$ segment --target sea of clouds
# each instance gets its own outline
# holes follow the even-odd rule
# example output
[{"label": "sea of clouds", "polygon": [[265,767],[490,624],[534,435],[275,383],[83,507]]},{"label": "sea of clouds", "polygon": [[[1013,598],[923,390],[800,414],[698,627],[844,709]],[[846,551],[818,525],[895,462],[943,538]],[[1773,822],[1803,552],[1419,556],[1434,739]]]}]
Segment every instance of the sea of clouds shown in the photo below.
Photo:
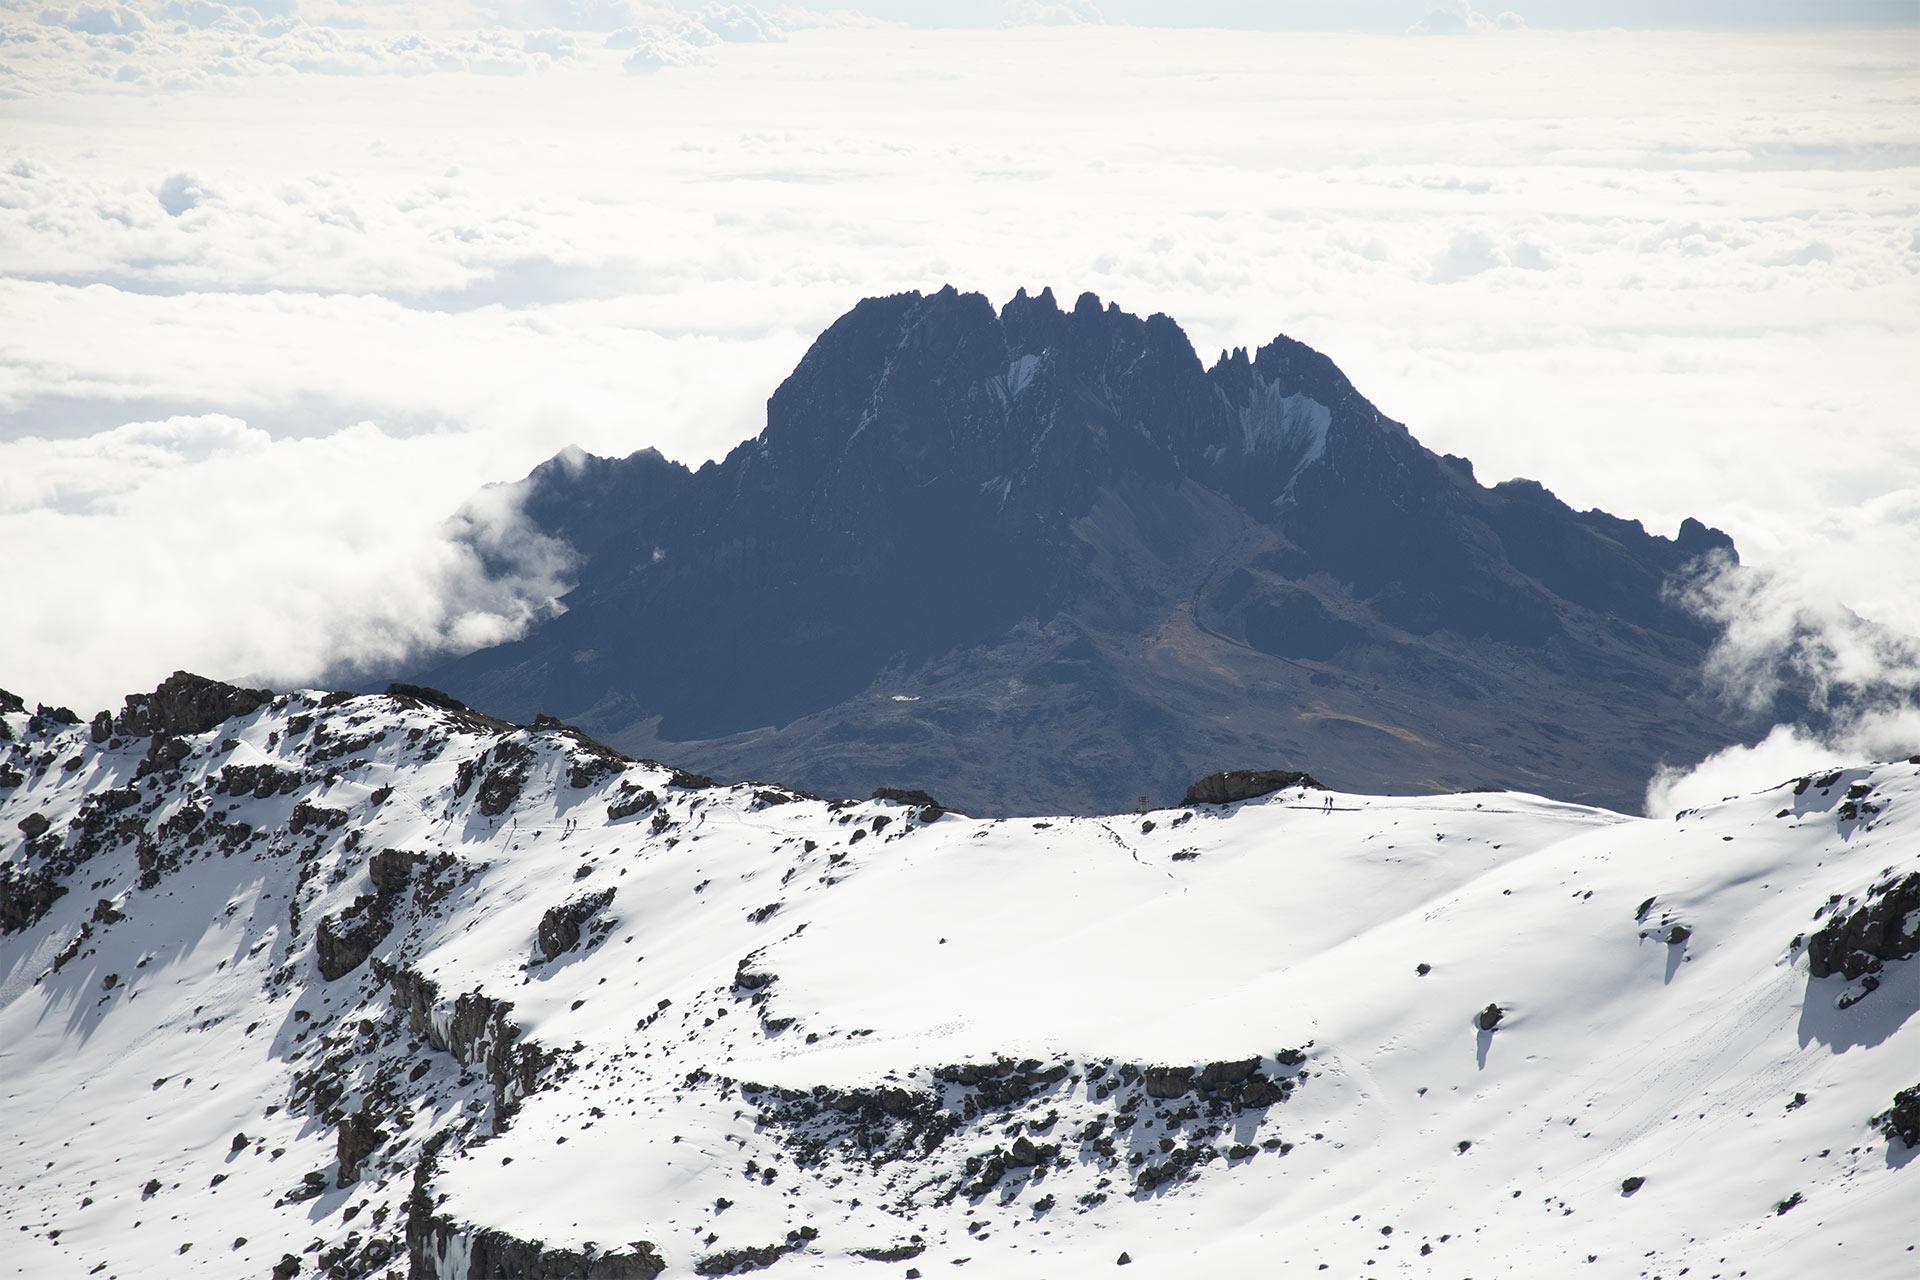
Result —
[{"label": "sea of clouds", "polygon": [[[1796,621],[1733,635],[1712,675],[1720,697],[1747,698],[1764,671],[1808,659],[1807,633],[1850,634],[1857,617],[1920,634],[1919,288],[1920,50],[1911,34],[1547,33],[1458,5],[1411,7],[1406,34],[1174,31],[1099,25],[1093,5],[1008,5],[996,28],[918,30],[833,11],[591,0],[392,5],[106,1],[0,11],[0,597],[9,601],[0,682],[30,698],[94,709],[179,667],[281,684],[334,678],[511,636],[565,594],[567,552],[526,531],[502,491],[473,496],[569,445],[616,455],[651,445],[688,462],[716,456],[763,425],[763,401],[821,328],[863,295],[952,283],[1000,298],[1042,285],[1174,315],[1204,352],[1288,333],[1318,346],[1431,447],[1473,457],[1483,482],[1520,474],[1669,534],[1689,514],[1732,532],[1762,587],[1692,586],[1702,609]],[[1913,727],[1881,699],[1862,711],[1657,780],[1650,805],[1667,808],[1809,754],[1896,749]],[[1894,648],[1872,688],[1913,691]]]}]

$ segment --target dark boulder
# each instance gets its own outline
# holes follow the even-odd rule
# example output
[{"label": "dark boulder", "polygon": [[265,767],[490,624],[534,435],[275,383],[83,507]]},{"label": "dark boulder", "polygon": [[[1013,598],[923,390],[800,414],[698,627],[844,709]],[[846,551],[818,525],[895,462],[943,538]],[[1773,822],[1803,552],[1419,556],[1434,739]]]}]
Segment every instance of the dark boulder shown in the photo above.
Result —
[{"label": "dark boulder", "polygon": [[396,682],[388,685],[385,691],[387,696],[408,703],[435,707],[439,709],[459,713],[471,713],[472,709],[462,702],[448,694],[427,686]]},{"label": "dark boulder", "polygon": [[35,812],[22,819],[17,823],[17,827],[28,840],[36,839],[47,831],[51,824],[44,814]]},{"label": "dark boulder", "polygon": [[1050,1163],[1060,1152],[1059,1144],[1042,1144],[1033,1142],[1028,1136],[1021,1135],[1007,1148],[1006,1163],[1009,1167],[1024,1168]]},{"label": "dark boulder", "polygon": [[1189,1067],[1154,1066],[1147,1068],[1144,1074],[1146,1091],[1149,1096],[1160,1099],[1168,1099],[1182,1095],[1192,1090],[1194,1071]]},{"label": "dark boulder", "polygon": [[658,805],[658,797],[654,792],[623,782],[618,793],[608,804],[607,817],[610,822],[650,811]]},{"label": "dark boulder", "polygon": [[266,799],[276,795],[290,795],[301,785],[303,778],[299,772],[268,764],[230,765],[221,769],[214,779],[214,790],[218,794]]},{"label": "dark boulder", "polygon": [[804,1249],[818,1234],[817,1228],[803,1226],[788,1233],[783,1243],[733,1249],[708,1255],[695,1262],[693,1269],[696,1274],[703,1276],[722,1276],[769,1267],[786,1255]]},{"label": "dark boulder", "polygon": [[368,1156],[386,1141],[387,1135],[365,1111],[349,1113],[341,1122],[337,1132],[336,1149],[338,1164],[337,1186],[345,1187],[358,1179],[361,1165]]},{"label": "dark boulder", "polygon": [[171,773],[177,770],[192,752],[192,745],[184,739],[157,732],[150,739],[147,751],[136,771],[136,779],[155,773]]},{"label": "dark boulder", "polygon": [[8,934],[28,928],[46,915],[56,901],[67,892],[66,886],[60,883],[45,869],[23,873],[12,864],[0,865],[0,934]]},{"label": "dark boulder", "polygon": [[1260,1061],[1257,1057],[1243,1060],[1208,1063],[1200,1069],[1195,1084],[1203,1092],[1215,1092],[1225,1090],[1244,1083],[1250,1079],[1258,1068]]},{"label": "dark boulder", "polygon": [[1885,1112],[1874,1118],[1874,1124],[1891,1140],[1896,1138],[1910,1148],[1920,1148],[1920,1083],[1895,1093],[1892,1106]]},{"label": "dark boulder", "polygon": [[407,887],[416,864],[422,860],[421,855],[401,849],[387,848],[373,855],[368,862],[369,876],[377,892],[383,895],[399,894]]},{"label": "dark boulder", "polygon": [[577,947],[581,939],[581,928],[584,923],[608,907],[614,899],[615,890],[610,887],[602,891],[550,909],[543,915],[537,930],[537,944],[543,958],[550,960]]},{"label": "dark boulder", "polygon": [[323,918],[316,929],[315,942],[316,958],[323,978],[332,982],[357,968],[392,929],[391,900],[363,894],[346,910]]},{"label": "dark boulder", "polygon": [[1880,971],[1886,962],[1908,959],[1920,953],[1920,871],[1901,878],[1890,879],[1871,888],[1859,905],[1848,911],[1837,911],[1807,942],[1810,975],[1819,979],[1838,973],[1852,980]]},{"label": "dark boulder", "polygon": [[[433,1213],[426,1178],[416,1171],[414,1189],[406,1217],[406,1242],[410,1276],[440,1276],[440,1264],[456,1241],[463,1241],[467,1267],[463,1275],[446,1280],[466,1280],[470,1277],[514,1277],[520,1280],[652,1280],[666,1270],[666,1263],[650,1243],[634,1241],[626,1249],[602,1250],[588,1243],[579,1250],[550,1248],[542,1242],[523,1240],[496,1229],[465,1226]],[[422,1162],[429,1175],[433,1166]]]},{"label": "dark boulder", "polygon": [[1323,786],[1308,773],[1286,770],[1233,770],[1207,775],[1189,786],[1181,803],[1188,806],[1203,804],[1217,805],[1234,803],[1263,796],[1294,787],[1301,787],[1325,790]]},{"label": "dark boulder", "polygon": [[211,730],[232,717],[250,714],[268,703],[274,695],[268,690],[240,688],[178,670],[149,694],[127,695],[122,713],[113,721],[116,731],[127,736],[166,735],[194,735]]},{"label": "dark boulder", "polygon": [[917,807],[917,818],[924,823],[935,822],[950,810],[922,789],[882,786],[873,790],[872,799]]},{"label": "dark boulder", "polygon": [[770,986],[776,979],[777,975],[769,971],[753,969],[751,956],[739,961],[733,981],[734,988],[739,991],[758,991]]},{"label": "dark boulder", "polygon": [[326,831],[335,829],[345,824],[350,817],[346,811],[300,801],[295,805],[290,815],[288,829],[293,834],[298,835],[310,830]]},{"label": "dark boulder", "polygon": [[1240,1087],[1236,1099],[1237,1105],[1243,1109],[1263,1109],[1286,1099],[1288,1092],[1286,1087],[1262,1074],[1254,1076]]},{"label": "dark boulder", "polygon": [[1493,1031],[1502,1020],[1504,1016],[1504,1010],[1495,1003],[1490,1003],[1487,1007],[1475,1016],[1475,1025],[1482,1031]]},{"label": "dark boulder", "polygon": [[464,795],[477,776],[480,784],[475,797],[480,811],[488,817],[502,816],[517,801],[525,784],[533,757],[532,749],[523,741],[509,739],[498,742],[478,758],[461,765],[456,781],[456,794]]}]

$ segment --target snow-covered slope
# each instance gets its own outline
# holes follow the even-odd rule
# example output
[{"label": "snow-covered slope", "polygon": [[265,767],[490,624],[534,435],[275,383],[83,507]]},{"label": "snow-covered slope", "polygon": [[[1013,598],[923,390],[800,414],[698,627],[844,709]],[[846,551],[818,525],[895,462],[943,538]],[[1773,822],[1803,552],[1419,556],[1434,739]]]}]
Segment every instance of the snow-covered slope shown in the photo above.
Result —
[{"label": "snow-covered slope", "polygon": [[823,802],[770,785],[727,787],[612,754],[554,722],[518,729],[415,693],[272,696],[178,679],[91,725],[11,710],[0,752],[0,1267],[25,1275],[648,1276],[773,1268],[776,1274],[1064,1276],[1132,1265],[1129,1275],[1685,1275],[1920,1275],[1920,1179],[1907,1138],[1920,1140],[1919,1072],[1920,795],[1915,762],[1855,768],[1660,822],[1504,793],[1391,799],[1294,788],[1249,801],[1098,819],[973,821],[913,797]]}]

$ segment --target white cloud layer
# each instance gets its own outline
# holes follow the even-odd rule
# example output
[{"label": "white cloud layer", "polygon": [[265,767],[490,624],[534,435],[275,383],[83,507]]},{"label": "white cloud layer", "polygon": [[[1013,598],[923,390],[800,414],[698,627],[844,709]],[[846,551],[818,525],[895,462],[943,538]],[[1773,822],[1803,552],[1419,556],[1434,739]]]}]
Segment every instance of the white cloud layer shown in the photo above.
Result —
[{"label": "white cloud layer", "polygon": [[[760,427],[765,398],[818,330],[862,295],[951,282],[998,297],[1046,284],[1176,316],[1204,351],[1289,333],[1328,351],[1369,395],[1434,447],[1474,457],[1484,480],[1529,474],[1580,506],[1602,506],[1670,532],[1689,513],[1730,530],[1747,558],[1893,626],[1920,632],[1920,439],[1911,432],[1920,313],[1920,119],[1901,109],[1920,66],[1911,36],[1569,35],[1510,29],[1486,39],[1155,31],[1091,25],[925,33],[767,7],[639,5],[617,0],[355,8],[175,1],[0,13],[0,315],[1,598],[28,602],[0,645],[0,682],[33,696],[93,706],[181,666],[291,680],[467,632],[469,614],[508,628],[553,590],[551,565],[528,571],[507,600],[466,572],[441,523],[481,482],[515,476],[564,445],[709,458]],[[166,547],[182,547],[199,567],[165,570]]]},{"label": "white cloud layer", "polygon": [[[496,643],[552,608],[570,561],[565,547],[527,528],[504,488],[473,493],[470,472],[456,461],[468,442],[453,433],[404,443],[365,423],[312,439],[277,440],[233,417],[211,415],[135,423],[73,441],[27,440],[10,445],[0,481],[0,545],[37,550],[6,569],[6,595],[32,631],[35,696],[73,696],[87,708],[110,701],[109,688],[142,688],[166,653],[230,676],[282,683],[389,664],[411,655]],[[416,497],[403,500],[377,478],[407,467]]]},{"label": "white cloud layer", "polygon": [[[1677,596],[1724,629],[1705,671],[1709,691],[1745,713],[1766,713],[1782,698],[1812,706],[1813,713],[1773,727],[1759,742],[1729,748],[1691,766],[1663,766],[1650,782],[1646,811],[1655,817],[1772,786],[1787,778],[1834,765],[1920,756],[1920,639],[1864,620],[1815,580],[1796,580],[1782,572],[1737,566],[1722,557],[1672,588]],[[1907,548],[1920,548],[1920,502],[1907,502],[1889,523],[1907,526]]]}]

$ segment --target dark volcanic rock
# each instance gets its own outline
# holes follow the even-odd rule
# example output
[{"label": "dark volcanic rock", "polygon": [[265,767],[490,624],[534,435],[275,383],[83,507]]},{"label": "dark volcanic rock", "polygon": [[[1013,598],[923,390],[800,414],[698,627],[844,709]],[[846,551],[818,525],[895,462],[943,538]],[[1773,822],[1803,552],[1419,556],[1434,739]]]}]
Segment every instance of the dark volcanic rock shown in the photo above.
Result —
[{"label": "dark volcanic rock", "polygon": [[1193,1068],[1156,1066],[1148,1068],[1145,1073],[1145,1088],[1149,1096],[1162,1099],[1177,1097],[1190,1091],[1193,1087]]},{"label": "dark volcanic rock", "polygon": [[373,855],[368,862],[369,876],[378,893],[385,895],[396,894],[404,891],[410,881],[416,866],[425,861],[420,854],[400,849],[387,848]]},{"label": "dark volcanic rock", "polygon": [[336,1150],[338,1165],[337,1186],[344,1187],[358,1180],[361,1163],[386,1141],[387,1136],[371,1116],[363,1112],[354,1112],[347,1115],[341,1122],[337,1131]]},{"label": "dark volcanic rock", "polygon": [[894,802],[918,807],[915,815],[922,823],[932,823],[944,816],[948,809],[923,789],[882,786],[873,790],[872,799]]},{"label": "dark volcanic rock", "polygon": [[705,1256],[694,1264],[695,1273],[702,1276],[722,1276],[768,1267],[787,1254],[804,1248],[818,1233],[815,1228],[804,1226],[788,1233],[786,1240],[779,1244],[731,1249]]},{"label": "dark volcanic rock", "polygon": [[439,1277],[439,1262],[455,1239],[465,1239],[466,1275],[442,1280],[492,1280],[497,1277],[519,1280],[652,1280],[666,1270],[666,1264],[651,1244],[637,1241],[625,1249],[611,1250],[549,1248],[543,1242],[522,1240],[497,1229],[465,1227],[415,1207],[408,1216],[407,1239],[412,1277]]},{"label": "dark volcanic rock", "polygon": [[0,933],[11,933],[28,928],[42,918],[67,891],[67,887],[45,868],[23,872],[13,864],[0,865]]},{"label": "dark volcanic rock", "polygon": [[581,938],[581,925],[611,905],[616,891],[611,887],[602,891],[550,909],[544,913],[537,929],[537,944],[543,957],[550,960],[578,946]]},{"label": "dark volcanic rock", "polygon": [[1852,980],[1880,971],[1886,962],[1908,959],[1920,953],[1920,872],[1882,882],[1869,890],[1864,901],[1849,910],[1838,911],[1807,940],[1809,974],[1818,979],[1838,973]]},{"label": "dark volcanic rock", "polygon": [[265,799],[275,795],[288,795],[298,788],[304,780],[299,772],[268,764],[251,765],[229,765],[221,769],[214,782],[214,791],[219,794]]},{"label": "dark volcanic rock", "polygon": [[1438,457],[1368,402],[1327,358],[1287,337],[1204,364],[1169,317],[1134,317],[1087,294],[1070,308],[1022,293],[1003,308],[952,290],[865,300],[829,328],[770,399],[763,434],[695,472],[648,449],[621,460],[572,456],[540,466],[520,487],[526,516],[577,553],[578,579],[564,610],[515,641],[450,661],[426,677],[458,697],[519,721],[548,709],[631,754],[665,756],[732,777],[775,777],[822,794],[865,794],[882,778],[937,791],[969,812],[1115,812],[1176,790],[1223,758],[1313,760],[1317,776],[1346,790],[1441,790],[1486,783],[1635,808],[1656,761],[1704,756],[1749,729],[1694,695],[1713,632],[1665,587],[1703,556],[1732,556],[1727,537],[1690,520],[1671,539],[1600,511],[1577,512],[1531,481],[1481,486],[1464,460]]},{"label": "dark volcanic rock", "polygon": [[1196,1087],[1203,1092],[1213,1092],[1239,1085],[1249,1080],[1259,1066],[1260,1061],[1257,1057],[1243,1060],[1209,1063],[1201,1068],[1195,1081]]},{"label": "dark volcanic rock", "polygon": [[607,817],[610,822],[650,811],[659,804],[658,796],[651,791],[628,784],[623,783],[619,792],[608,804]]},{"label": "dark volcanic rock", "polygon": [[289,818],[288,829],[293,834],[298,835],[310,830],[325,831],[333,830],[345,825],[350,815],[344,810],[317,805],[302,800],[294,805]]},{"label": "dark volcanic rock", "polygon": [[1496,1028],[1504,1017],[1504,1011],[1495,1003],[1490,1003],[1487,1007],[1475,1016],[1475,1024],[1481,1031],[1490,1031]]},{"label": "dark volcanic rock", "polygon": [[1182,800],[1183,805],[1214,804],[1228,804],[1263,796],[1296,786],[1323,789],[1310,775],[1303,772],[1275,770],[1238,770],[1220,772],[1201,778],[1189,786]]},{"label": "dark volcanic rock", "polygon": [[316,957],[322,976],[329,981],[336,980],[359,966],[392,929],[391,899],[363,894],[345,911],[323,918],[315,932]]},{"label": "dark volcanic rock", "polygon": [[236,687],[178,670],[149,694],[127,695],[123,710],[113,723],[116,731],[126,736],[165,735],[194,735],[208,731],[232,717],[249,714],[273,699],[271,691]]},{"label": "dark volcanic rock", "polygon": [[481,812],[490,817],[502,816],[519,799],[534,753],[526,743],[510,739],[497,742],[478,760],[462,765],[456,790],[463,795],[476,775],[479,779],[476,801]]},{"label": "dark volcanic rock", "polygon": [[1910,1148],[1920,1148],[1920,1084],[1895,1093],[1892,1106],[1874,1119],[1875,1125],[1891,1139],[1897,1139]]}]

